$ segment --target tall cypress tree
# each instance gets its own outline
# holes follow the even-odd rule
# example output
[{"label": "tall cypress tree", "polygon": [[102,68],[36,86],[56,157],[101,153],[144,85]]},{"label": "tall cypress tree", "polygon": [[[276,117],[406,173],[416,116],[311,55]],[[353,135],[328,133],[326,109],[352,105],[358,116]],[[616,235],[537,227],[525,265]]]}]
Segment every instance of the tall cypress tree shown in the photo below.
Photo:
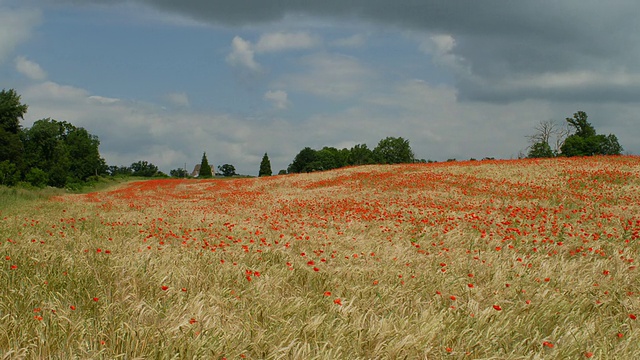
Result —
[{"label": "tall cypress tree", "polygon": [[203,155],[201,162],[201,165],[199,173],[199,177],[205,178],[209,178],[213,176],[212,172],[211,167],[208,162],[206,155],[206,151]]},{"label": "tall cypress tree", "polygon": [[267,154],[268,153],[265,153],[262,159],[259,172],[259,177],[266,176],[271,176],[272,174],[271,166],[269,158]]}]

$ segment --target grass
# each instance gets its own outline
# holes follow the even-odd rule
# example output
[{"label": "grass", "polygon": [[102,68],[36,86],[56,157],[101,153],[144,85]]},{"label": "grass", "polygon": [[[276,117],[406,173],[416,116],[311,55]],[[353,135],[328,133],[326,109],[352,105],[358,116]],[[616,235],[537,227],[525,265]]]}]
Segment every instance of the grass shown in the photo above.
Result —
[{"label": "grass", "polygon": [[636,263],[640,245],[640,157],[598,157],[575,159],[493,161],[358,167],[320,173],[233,180],[154,180],[134,182],[88,194],[72,194],[0,189],[12,201],[0,209],[0,356],[7,359],[75,358],[302,359],[491,359],[640,358],[640,333],[635,317],[640,315],[640,283]]}]

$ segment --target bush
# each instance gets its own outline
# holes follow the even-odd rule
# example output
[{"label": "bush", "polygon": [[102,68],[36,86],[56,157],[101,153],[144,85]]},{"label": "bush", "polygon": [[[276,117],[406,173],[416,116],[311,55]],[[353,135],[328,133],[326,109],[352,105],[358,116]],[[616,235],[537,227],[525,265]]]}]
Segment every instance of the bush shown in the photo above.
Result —
[{"label": "bush", "polygon": [[32,168],[25,176],[27,182],[31,185],[35,187],[42,188],[46,187],[49,180],[47,173],[42,170],[38,168]]}]

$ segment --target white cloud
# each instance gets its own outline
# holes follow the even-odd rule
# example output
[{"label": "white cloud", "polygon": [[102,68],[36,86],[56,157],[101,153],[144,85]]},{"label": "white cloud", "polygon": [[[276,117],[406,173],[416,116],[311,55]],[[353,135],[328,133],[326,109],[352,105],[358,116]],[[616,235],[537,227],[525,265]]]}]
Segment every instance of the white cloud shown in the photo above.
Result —
[{"label": "white cloud", "polygon": [[273,103],[274,107],[281,110],[286,109],[290,106],[290,102],[288,99],[288,95],[285,91],[281,90],[269,90],[264,94],[264,99],[269,101]]},{"label": "white cloud", "polygon": [[46,79],[47,75],[45,71],[41,68],[39,64],[29,60],[23,56],[20,56],[15,59],[16,70],[29,78],[33,80],[42,80]]},{"label": "white cloud", "polygon": [[331,44],[331,45],[339,47],[354,48],[360,47],[364,45],[366,41],[366,37],[364,35],[360,34],[356,34],[349,37],[342,38],[334,40]]},{"label": "white cloud", "polygon": [[175,106],[184,107],[189,107],[190,105],[189,99],[187,94],[183,92],[178,92],[180,93],[170,93],[165,96],[165,99]]},{"label": "white cloud", "polygon": [[436,34],[422,40],[419,46],[419,49],[432,57],[434,63],[444,67],[451,71],[458,76],[469,76],[471,72],[469,68],[466,64],[466,60],[462,56],[454,54],[456,43],[455,38],[449,34]]},{"label": "white cloud", "polygon": [[230,54],[226,57],[227,62],[233,66],[240,66],[256,72],[261,70],[261,66],[255,61],[254,56],[254,52],[252,44],[238,36],[235,36],[232,41],[232,50]]},{"label": "white cloud", "polygon": [[255,46],[255,51],[259,53],[273,52],[300,49],[307,49],[315,47],[321,42],[319,38],[312,36],[304,32],[291,33],[277,32],[275,33],[271,33],[263,34]]},{"label": "white cloud", "polygon": [[120,99],[106,97],[100,96],[89,96],[88,99],[92,101],[94,101],[101,104],[112,104],[120,101]]},{"label": "white cloud", "polygon": [[353,57],[339,54],[333,54],[321,53],[308,56],[302,59],[302,64],[306,67],[305,71],[298,73],[285,75],[275,83],[281,87],[291,88],[320,96],[336,99],[343,99],[353,97],[361,93],[372,83],[376,80],[376,73]]},{"label": "white cloud", "polygon": [[587,87],[598,86],[631,86],[640,87],[640,74],[636,73],[631,73],[621,70],[613,72],[604,72],[588,71],[573,71],[553,73],[547,73],[531,75],[517,76],[513,76],[498,84],[504,87],[511,88],[534,88],[547,89]]},{"label": "white cloud", "polygon": [[258,72],[262,70],[261,66],[255,59],[255,54],[269,53],[294,50],[309,49],[316,47],[321,43],[321,39],[310,35],[304,32],[287,33],[285,32],[275,32],[273,33],[266,33],[261,36],[256,44],[255,44],[236,35],[232,41],[232,48],[231,53],[226,57],[227,62],[233,66],[245,68],[253,72]]},{"label": "white cloud", "polygon": [[89,93],[85,90],[71,86],[61,85],[50,81],[40,83],[27,88],[23,94],[25,98],[29,98],[46,99],[65,102],[68,101],[75,101],[79,98],[85,99],[89,99]]},{"label": "white cloud", "polygon": [[40,23],[41,19],[41,14],[39,10],[25,9],[15,9],[4,7],[0,5],[0,64],[11,54],[17,45],[27,40],[31,35],[32,29]]}]

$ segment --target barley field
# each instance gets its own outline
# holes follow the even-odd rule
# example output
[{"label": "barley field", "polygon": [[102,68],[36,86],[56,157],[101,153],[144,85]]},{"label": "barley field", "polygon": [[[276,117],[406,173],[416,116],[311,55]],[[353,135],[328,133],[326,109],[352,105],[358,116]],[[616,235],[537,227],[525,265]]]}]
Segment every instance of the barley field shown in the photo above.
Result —
[{"label": "barley field", "polygon": [[362,166],[317,173],[234,180],[153,180],[127,183],[100,192],[11,200],[10,191],[4,191],[0,215],[0,359],[621,359],[640,359],[640,277],[637,263],[640,250],[640,156],[536,160],[478,161],[386,166]]}]

